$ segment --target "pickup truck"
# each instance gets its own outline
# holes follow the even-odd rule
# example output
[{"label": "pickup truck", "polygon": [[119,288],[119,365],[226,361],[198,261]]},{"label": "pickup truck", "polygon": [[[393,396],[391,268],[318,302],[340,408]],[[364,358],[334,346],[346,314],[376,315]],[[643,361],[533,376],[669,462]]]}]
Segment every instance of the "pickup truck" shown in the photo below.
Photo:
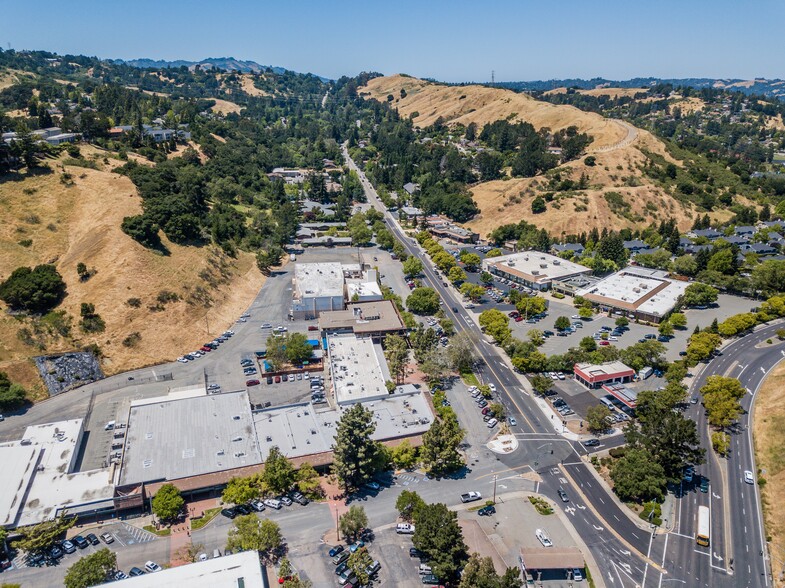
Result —
[{"label": "pickup truck", "polygon": [[483,497],[479,492],[473,491],[467,493],[461,494],[461,501],[464,503],[472,502],[473,501],[479,500]]}]

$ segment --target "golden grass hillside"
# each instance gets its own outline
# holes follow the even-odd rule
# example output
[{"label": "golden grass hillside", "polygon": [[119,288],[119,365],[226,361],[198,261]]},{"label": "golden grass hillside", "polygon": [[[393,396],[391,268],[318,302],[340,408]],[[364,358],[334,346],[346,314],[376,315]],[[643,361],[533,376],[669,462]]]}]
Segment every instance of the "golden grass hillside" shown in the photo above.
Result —
[{"label": "golden grass hillside", "polygon": [[[562,178],[579,179],[582,174],[587,175],[589,188],[577,195],[562,197],[548,204],[546,212],[536,215],[531,212],[532,200],[547,191],[547,178],[508,179],[481,183],[472,188],[472,195],[481,213],[466,225],[484,236],[500,225],[525,220],[546,229],[556,238],[563,234],[577,233],[594,227],[637,228],[650,222],[673,217],[683,230],[692,225],[693,212],[650,181],[640,170],[647,158],[643,151],[653,152],[673,161],[660,141],[644,130],[566,105],[555,105],[507,90],[477,86],[444,86],[401,75],[371,79],[360,91],[367,97],[386,102],[389,95],[395,96],[391,104],[405,117],[417,113],[413,123],[422,127],[431,124],[440,116],[449,124],[474,122],[480,126],[503,118],[529,122],[538,129],[546,127],[554,131],[573,125],[595,138],[588,150],[598,160],[595,166],[586,166],[581,159],[560,166]],[[627,210],[613,209],[604,195],[609,192],[620,193],[628,206]],[[730,213],[718,212],[715,217],[725,220]],[[611,88],[599,89],[607,93]]]},{"label": "golden grass hillside", "polygon": [[[623,140],[627,134],[627,130],[615,122],[594,113],[584,112],[572,106],[553,105],[512,91],[475,85],[463,86],[445,86],[402,75],[395,75],[371,79],[367,85],[358,90],[367,97],[386,102],[388,94],[394,96],[392,106],[405,116],[411,116],[415,111],[419,115],[413,119],[416,126],[423,127],[429,126],[440,117],[449,122],[467,125],[472,122],[480,126],[502,119],[528,122],[537,128],[547,127],[554,131],[575,125],[582,132],[588,133],[595,138],[591,148],[599,148],[613,145]],[[405,97],[400,97],[400,90],[405,90]]]},{"label": "golden grass hillside", "polygon": [[[166,257],[146,249],[119,230],[123,217],[140,213],[142,207],[135,188],[128,178],[106,171],[66,166],[74,181],[70,187],[61,182],[60,163],[52,174],[21,178],[8,176],[0,179],[0,277],[5,278],[17,267],[54,262],[67,284],[67,296],[57,310],[65,310],[72,319],[71,338],[51,336],[41,321],[10,316],[4,307],[0,319],[0,369],[40,394],[43,390],[30,357],[44,353],[64,351],[97,342],[104,354],[103,368],[109,374],[172,359],[199,346],[204,340],[226,330],[253,299],[264,281],[251,254],[241,254],[233,260],[214,247],[183,247],[163,240],[171,253]],[[78,325],[81,302],[90,302],[106,323],[106,332],[90,335],[81,332]],[[75,268],[80,261],[97,272],[87,281],[80,281]],[[33,341],[45,344],[45,351],[21,340],[18,335],[21,328],[29,329]],[[159,305],[156,298],[163,291],[175,292],[180,300]],[[128,346],[127,336],[138,333],[136,344]],[[137,297],[142,303],[136,309],[126,302]],[[82,147],[83,154],[92,148]]]}]

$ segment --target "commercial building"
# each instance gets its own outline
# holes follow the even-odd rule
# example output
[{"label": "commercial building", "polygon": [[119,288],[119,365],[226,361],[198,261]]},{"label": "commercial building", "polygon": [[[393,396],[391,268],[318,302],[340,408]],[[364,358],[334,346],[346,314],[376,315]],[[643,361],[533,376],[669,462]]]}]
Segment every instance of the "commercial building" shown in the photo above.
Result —
[{"label": "commercial building", "polygon": [[111,582],[111,586],[119,586],[123,588],[159,588],[163,586],[188,586],[188,588],[267,588],[268,584],[264,577],[265,573],[257,552],[253,551],[242,551],[242,552],[180,566],[164,569],[158,572],[129,578],[124,580]]},{"label": "commercial building", "polygon": [[104,468],[82,472],[74,472],[84,432],[82,418],[68,421],[29,426],[21,440],[0,444],[0,460],[3,470],[3,477],[0,486],[0,527],[11,528],[35,524],[51,519],[66,509],[71,514],[92,514],[114,510],[112,475],[112,468]]},{"label": "commercial building", "polygon": [[616,361],[601,364],[579,363],[574,366],[575,379],[586,387],[594,389],[608,383],[624,383],[632,381],[635,371],[621,362]]},{"label": "commercial building", "polygon": [[324,334],[352,333],[359,337],[370,337],[374,339],[380,339],[388,333],[399,334],[406,332],[406,328],[393,300],[380,300],[375,302],[355,303],[348,304],[346,310],[327,312],[323,312],[319,318],[319,329]]},{"label": "commercial building", "polygon": [[554,281],[565,281],[576,277],[590,274],[592,270],[584,266],[555,256],[550,254],[536,251],[524,251],[503,256],[484,259],[482,265],[484,270],[494,275],[534,290],[546,290],[550,289]]},{"label": "commercial building", "polygon": [[161,397],[138,400],[131,403],[124,443],[118,486],[123,487],[176,480],[251,466],[260,465],[262,461],[254,431],[248,395],[246,391],[207,395],[203,387]]},{"label": "commercial building", "polygon": [[386,362],[381,344],[369,338],[362,338],[347,334],[327,336],[327,352],[335,398],[338,405],[356,403],[384,397],[388,394],[386,382],[392,380]]},{"label": "commercial building", "polygon": [[655,323],[661,322],[672,310],[688,286],[687,282],[670,279],[667,272],[646,268],[630,266],[576,292],[576,296],[581,296],[597,305],[601,311],[614,311],[635,319]]},{"label": "commercial building", "polygon": [[344,309],[344,276],[342,264],[337,262],[328,262],[326,263],[301,263],[296,265],[293,280],[293,297],[291,311],[293,318],[300,319],[311,317],[315,318],[319,316],[321,312],[339,310]]},{"label": "commercial building", "polygon": [[612,400],[617,400],[613,404],[623,405],[630,409],[635,409],[637,405],[637,392],[633,389],[628,387],[623,384],[613,383],[602,384],[602,389],[608,393]]}]

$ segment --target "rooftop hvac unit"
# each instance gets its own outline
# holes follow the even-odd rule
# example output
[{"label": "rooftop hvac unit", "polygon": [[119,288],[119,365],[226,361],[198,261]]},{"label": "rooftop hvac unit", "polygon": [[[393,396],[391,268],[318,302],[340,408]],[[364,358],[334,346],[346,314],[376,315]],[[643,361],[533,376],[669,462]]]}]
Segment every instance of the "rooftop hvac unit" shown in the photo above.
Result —
[{"label": "rooftop hvac unit", "polygon": [[539,265],[541,269],[546,269],[547,267],[547,263],[542,263],[540,264]]},{"label": "rooftop hvac unit", "polygon": [[640,286],[641,289],[646,290],[648,287],[648,285],[644,283],[641,283]]},{"label": "rooftop hvac unit", "polygon": [[[515,262],[511,260],[508,263],[509,266],[513,267],[515,266]],[[528,261],[528,258],[525,259]]]},{"label": "rooftop hvac unit", "polygon": [[558,266],[559,264],[560,266],[560,259],[559,261],[558,259],[553,261],[553,264]]},{"label": "rooftop hvac unit", "polygon": [[532,275],[539,275],[539,270],[532,270]]},{"label": "rooftop hvac unit", "polygon": [[640,288],[636,288],[638,287],[634,288],[633,287],[633,291],[636,293],[640,293],[641,292]]}]

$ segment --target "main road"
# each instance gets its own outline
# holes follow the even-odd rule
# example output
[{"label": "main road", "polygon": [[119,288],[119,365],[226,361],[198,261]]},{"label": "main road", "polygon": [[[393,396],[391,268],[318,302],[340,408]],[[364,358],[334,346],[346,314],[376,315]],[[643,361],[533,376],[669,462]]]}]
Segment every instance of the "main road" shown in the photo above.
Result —
[{"label": "main road", "polygon": [[409,254],[424,260],[424,281],[437,291],[444,303],[443,310],[459,330],[471,333],[477,354],[484,359],[485,367],[483,373],[486,379],[494,381],[507,412],[518,420],[520,432],[515,431],[519,444],[519,449],[498,459],[509,468],[510,476],[529,470],[535,470],[542,478],[541,492],[561,504],[557,491],[563,487],[571,499],[564,507],[577,530],[589,546],[602,569],[603,578],[615,586],[653,586],[669,581],[687,582],[666,572],[669,562],[663,549],[663,556],[655,559],[651,551],[655,541],[653,530],[646,525],[635,523],[603,485],[599,483],[582,456],[587,453],[580,444],[566,440],[554,431],[552,423],[546,419],[530,394],[529,384],[515,374],[498,348],[488,343],[478,326],[462,309],[462,303],[456,300],[449,286],[445,286],[427,261],[424,251],[404,233],[397,221],[381,202],[375,189],[353,160],[344,145],[343,153],[349,167],[358,174],[369,203],[383,214],[387,225]]}]

